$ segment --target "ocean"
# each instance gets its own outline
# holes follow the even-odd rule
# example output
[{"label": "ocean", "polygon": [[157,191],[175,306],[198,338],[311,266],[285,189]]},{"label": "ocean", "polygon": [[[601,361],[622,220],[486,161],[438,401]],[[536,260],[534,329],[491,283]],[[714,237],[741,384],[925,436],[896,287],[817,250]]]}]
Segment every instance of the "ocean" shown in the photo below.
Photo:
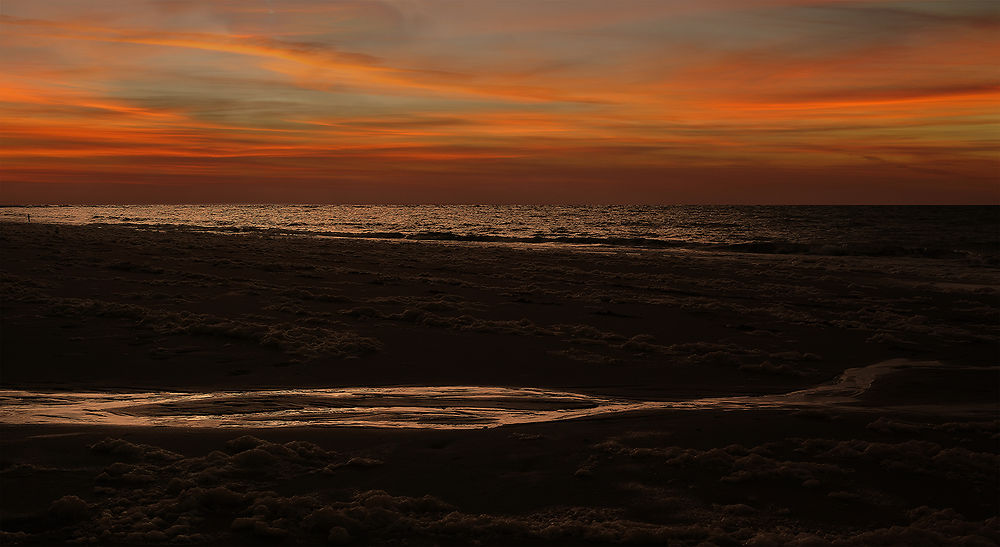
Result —
[{"label": "ocean", "polygon": [[61,224],[111,224],[160,229],[180,229],[227,233],[259,233],[303,236],[477,242],[518,245],[548,245],[573,249],[604,248],[685,248],[760,253],[878,256],[911,256],[931,258],[969,258],[996,263],[1000,254],[1000,208],[993,206],[541,206],[519,205],[158,205],[58,206],[0,206],[0,221],[26,221]]}]

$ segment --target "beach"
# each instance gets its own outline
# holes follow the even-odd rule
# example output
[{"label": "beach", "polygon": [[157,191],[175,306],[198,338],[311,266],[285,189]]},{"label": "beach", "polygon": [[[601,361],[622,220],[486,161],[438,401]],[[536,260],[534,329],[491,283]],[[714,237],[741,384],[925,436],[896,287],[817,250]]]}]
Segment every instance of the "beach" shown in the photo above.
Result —
[{"label": "beach", "polygon": [[[598,544],[761,545],[996,544],[999,422],[998,418],[999,265],[969,256],[857,256],[750,248],[735,250],[303,237],[279,231],[225,234],[174,227],[5,223],[0,224],[2,250],[1,388],[7,405],[40,405],[34,419],[8,411],[0,428],[0,527],[4,543],[369,544],[431,545]],[[451,386],[521,389],[572,394],[585,415],[503,424],[507,417],[545,408],[572,410],[563,399],[489,398],[500,421],[419,414],[436,403],[422,395],[340,406],[263,391],[356,388],[438,388]],[[243,405],[235,410],[170,402],[69,419],[58,414],[61,393],[223,393]],[[371,409],[393,406],[394,427],[375,427]],[[326,422],[330,408],[365,408],[337,423]],[[255,412],[272,411],[264,428],[244,419]],[[183,425],[208,415],[212,426]],[[683,408],[678,401],[717,401]],[[439,400],[439,407],[471,405]]]},{"label": "beach", "polygon": [[1000,3],[985,0],[573,1],[477,0],[107,0],[73,1],[0,0],[0,545],[515,547],[645,545],[680,547],[1000,547],[1000,89],[996,58]]}]

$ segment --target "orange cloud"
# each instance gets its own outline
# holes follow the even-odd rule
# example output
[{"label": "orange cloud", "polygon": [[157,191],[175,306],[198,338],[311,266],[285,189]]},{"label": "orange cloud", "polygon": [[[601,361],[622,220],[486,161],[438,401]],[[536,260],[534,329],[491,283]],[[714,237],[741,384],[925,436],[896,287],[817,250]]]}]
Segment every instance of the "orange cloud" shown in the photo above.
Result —
[{"label": "orange cloud", "polygon": [[238,54],[291,62],[331,71],[357,86],[377,86],[451,94],[496,97],[524,100],[548,100],[578,102],[601,102],[598,98],[529,85],[507,85],[488,82],[474,82],[468,75],[436,70],[398,68],[380,65],[378,59],[368,55],[350,52],[342,52],[322,44],[289,41],[257,36],[224,36],[201,33],[168,33],[143,29],[137,30],[108,28],[23,19],[0,15],[0,24],[12,25],[33,28],[29,33],[58,38],[118,43],[174,47]]},{"label": "orange cloud", "polygon": [[[17,15],[0,16],[6,78],[0,84],[0,170],[5,181],[24,185],[71,184],[73,176],[116,179],[117,184],[176,176],[209,184],[238,184],[240,180],[379,185],[399,191],[405,185],[445,180],[469,202],[485,195],[476,181],[549,180],[553,187],[604,177],[610,189],[631,177],[648,192],[660,183],[663,198],[686,195],[684,179],[715,185],[720,200],[727,200],[720,173],[763,181],[770,173],[813,173],[827,169],[890,182],[919,177],[969,189],[996,178],[1000,93],[994,32],[1000,29],[1000,17],[955,4],[932,6],[902,3],[795,1],[580,3],[572,14],[554,5],[468,3],[450,13],[434,12],[434,4],[412,4],[424,10],[413,16],[382,7],[375,23],[363,19],[374,8],[340,5],[334,28],[326,34],[309,14],[326,13],[324,5],[297,1],[287,10],[294,14],[268,33],[267,20],[283,16],[257,7],[178,2],[155,16],[100,22],[82,6],[49,20]],[[386,35],[385,28],[414,28],[406,36]],[[852,29],[862,22],[878,32],[863,34]],[[142,16],[142,2],[129,7]]]}]

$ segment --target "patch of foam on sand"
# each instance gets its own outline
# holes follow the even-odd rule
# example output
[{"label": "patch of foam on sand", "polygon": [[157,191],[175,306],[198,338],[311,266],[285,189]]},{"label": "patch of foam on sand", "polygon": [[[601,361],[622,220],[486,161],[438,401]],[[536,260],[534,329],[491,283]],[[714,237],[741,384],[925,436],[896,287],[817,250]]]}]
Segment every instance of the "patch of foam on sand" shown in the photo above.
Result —
[{"label": "patch of foam on sand", "polygon": [[[935,399],[934,384],[955,375],[981,374],[984,378],[996,376],[996,369],[980,367],[955,367],[932,361],[924,362],[897,359],[846,370],[835,382],[779,395],[719,397],[672,401],[637,401],[542,389],[466,386],[408,387],[365,387],[322,389],[296,389],[194,393],[172,392],[66,392],[0,391],[0,423],[41,424],[67,423],[101,425],[245,428],[254,427],[341,426],[404,428],[466,429],[565,420],[642,410],[726,410],[836,408],[843,410],[888,406],[919,412],[975,413],[995,411],[994,399],[978,400],[972,398],[961,405]],[[901,381],[909,386],[910,399],[873,396],[873,386],[880,386],[883,392],[898,393]],[[912,385],[922,382],[928,389],[913,393]]]}]

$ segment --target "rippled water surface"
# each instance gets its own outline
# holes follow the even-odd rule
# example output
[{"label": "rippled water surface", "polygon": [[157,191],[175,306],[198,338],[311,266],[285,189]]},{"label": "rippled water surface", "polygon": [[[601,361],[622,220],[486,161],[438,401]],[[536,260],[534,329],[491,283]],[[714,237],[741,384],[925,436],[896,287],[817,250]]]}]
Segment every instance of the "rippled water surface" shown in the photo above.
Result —
[{"label": "rippled water surface", "polygon": [[45,222],[79,224],[106,223],[196,229],[223,232],[270,232],[336,237],[559,244],[564,245],[607,245],[623,247],[720,247],[729,250],[759,252],[928,256],[938,258],[972,254],[996,255],[1000,231],[1000,211],[997,207],[725,206],[483,206],[455,205],[383,206],[314,205],[152,205],[144,206],[64,206],[0,207],[0,220]]},{"label": "rippled water surface", "polygon": [[642,408],[643,403],[546,390],[464,386],[408,387],[272,390],[195,393],[165,392],[133,392],[129,393],[83,392],[46,393],[22,391],[0,391],[0,423],[71,423],[101,425],[156,425],[206,427],[271,427],[336,425],[341,426],[450,428],[490,427],[508,424],[553,421]]},{"label": "rippled water surface", "polygon": [[[945,366],[936,362],[916,362],[898,359],[846,371],[835,382],[780,395],[718,397],[671,401],[641,401],[541,389],[462,386],[313,389],[241,391],[194,393],[172,392],[38,392],[18,390],[0,391],[0,424],[68,424],[242,428],[310,426],[352,426],[402,428],[467,429],[566,420],[635,411],[727,410],[833,408],[865,407],[862,399],[876,381],[892,379],[894,375],[946,371],[960,372],[980,369]],[[992,414],[996,404],[936,405],[932,395],[904,406],[937,414],[963,412]]]}]

